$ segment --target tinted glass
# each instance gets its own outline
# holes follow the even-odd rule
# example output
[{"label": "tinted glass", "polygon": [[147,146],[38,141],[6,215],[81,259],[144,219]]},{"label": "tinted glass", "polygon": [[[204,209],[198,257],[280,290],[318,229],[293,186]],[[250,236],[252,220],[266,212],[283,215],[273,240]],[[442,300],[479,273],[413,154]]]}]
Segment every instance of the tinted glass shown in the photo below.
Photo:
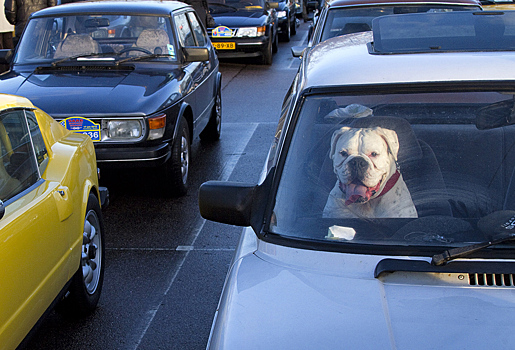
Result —
[{"label": "tinted glass", "polygon": [[39,176],[34,156],[34,152],[31,142],[31,137],[28,130],[24,112],[23,110],[6,112],[0,115],[0,137],[1,151],[0,172],[0,199],[4,202],[32,185],[38,180]]},{"label": "tinted glass", "polygon": [[473,10],[477,11],[479,7],[469,6],[441,5],[425,5],[417,4],[415,5],[393,6],[376,6],[360,7],[334,8],[329,10],[322,31],[321,41],[337,36],[359,32],[368,31],[372,29],[372,20],[377,17],[388,15],[399,14],[438,12],[446,12],[468,10]]},{"label": "tinted glass", "polygon": [[15,62],[19,64],[31,64],[60,61],[65,61],[70,58],[78,57],[84,61],[90,60],[97,61],[110,61],[153,54],[162,55],[151,59],[168,61],[175,60],[175,47],[169,18],[153,16],[99,15],[68,16],[53,18],[37,18],[30,21],[19,45],[19,50]]},{"label": "tinted glass", "polygon": [[394,52],[446,51],[473,50],[477,51],[486,50],[515,50],[515,12],[489,12],[438,13],[427,15],[414,14],[399,16],[384,16],[373,20],[374,32],[374,48],[376,52],[396,53]]},{"label": "tinted glass", "polygon": [[214,14],[221,13],[241,11],[263,11],[265,8],[265,4],[263,0],[210,0],[209,5],[210,13]]},{"label": "tinted glass", "polygon": [[515,140],[514,93],[484,91],[469,92],[391,94],[317,95],[307,97],[302,104],[297,120],[281,178],[271,219],[271,231],[284,236],[338,244],[406,245],[419,246],[459,245],[488,240],[489,233],[478,229],[478,221],[489,214],[504,210],[515,211]]},{"label": "tinted glass", "polygon": [[193,12],[188,12],[188,17],[190,21],[197,43],[198,46],[205,46],[207,41],[204,31],[201,26],[197,19],[197,18]]}]

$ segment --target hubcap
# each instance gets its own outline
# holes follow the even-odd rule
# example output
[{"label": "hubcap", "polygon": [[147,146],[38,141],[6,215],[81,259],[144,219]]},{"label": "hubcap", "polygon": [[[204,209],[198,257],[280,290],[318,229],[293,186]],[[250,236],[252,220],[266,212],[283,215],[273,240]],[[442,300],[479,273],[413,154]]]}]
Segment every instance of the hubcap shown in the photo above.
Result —
[{"label": "hubcap", "polygon": [[218,133],[222,132],[221,131],[221,108],[222,110],[221,103],[221,98],[220,94],[218,94],[216,100],[216,125]]},{"label": "hubcap", "polygon": [[183,183],[186,183],[187,181],[189,162],[189,155],[188,142],[187,138],[183,135],[181,139],[181,170]]},{"label": "hubcap", "polygon": [[88,293],[91,294],[95,293],[98,286],[102,264],[102,257],[99,250],[101,249],[102,243],[100,233],[100,226],[98,216],[94,210],[90,210],[87,214],[84,224],[82,250],[82,256],[81,263],[84,282],[85,287]]}]

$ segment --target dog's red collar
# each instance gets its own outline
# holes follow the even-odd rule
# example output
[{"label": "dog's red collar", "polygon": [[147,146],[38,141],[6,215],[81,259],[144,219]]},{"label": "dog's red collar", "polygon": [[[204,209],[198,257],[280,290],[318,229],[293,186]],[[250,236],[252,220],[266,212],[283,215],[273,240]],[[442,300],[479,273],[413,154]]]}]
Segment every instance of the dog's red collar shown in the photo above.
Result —
[{"label": "dog's red collar", "polygon": [[[378,198],[381,196],[386,194],[390,189],[394,187],[400,177],[400,172],[397,170],[390,178],[385,185],[385,186],[380,194],[376,197],[374,198]],[[351,204],[355,202],[357,198],[353,198],[355,199],[348,200],[344,203],[347,205]],[[339,187],[342,192],[345,193],[344,185],[340,182],[339,183]],[[374,190],[372,190],[372,195],[376,194]]]},{"label": "dog's red collar", "polygon": [[390,189],[394,187],[398,180],[400,176],[400,172],[397,170],[390,178],[385,185],[382,192],[375,198],[377,198],[387,193]]}]

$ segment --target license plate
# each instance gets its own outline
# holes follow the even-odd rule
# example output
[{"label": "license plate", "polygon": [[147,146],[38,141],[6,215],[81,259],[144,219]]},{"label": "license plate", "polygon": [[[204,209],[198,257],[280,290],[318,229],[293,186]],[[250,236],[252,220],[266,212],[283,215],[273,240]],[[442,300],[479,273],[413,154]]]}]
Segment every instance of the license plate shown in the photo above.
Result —
[{"label": "license plate", "polygon": [[212,45],[218,50],[234,50],[235,48],[235,42],[216,42]]}]

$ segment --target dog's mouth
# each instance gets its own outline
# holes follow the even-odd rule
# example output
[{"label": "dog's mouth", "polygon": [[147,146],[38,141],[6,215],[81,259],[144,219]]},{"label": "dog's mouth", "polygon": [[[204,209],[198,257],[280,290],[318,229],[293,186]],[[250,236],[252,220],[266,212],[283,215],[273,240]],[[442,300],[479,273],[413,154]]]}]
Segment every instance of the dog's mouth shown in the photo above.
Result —
[{"label": "dog's mouth", "polygon": [[361,204],[369,201],[372,196],[376,194],[380,187],[382,181],[379,181],[376,186],[372,187],[368,187],[364,185],[360,180],[356,180],[348,184],[344,184],[340,182],[339,186],[341,190],[345,196],[345,205],[349,205],[355,203]]}]

